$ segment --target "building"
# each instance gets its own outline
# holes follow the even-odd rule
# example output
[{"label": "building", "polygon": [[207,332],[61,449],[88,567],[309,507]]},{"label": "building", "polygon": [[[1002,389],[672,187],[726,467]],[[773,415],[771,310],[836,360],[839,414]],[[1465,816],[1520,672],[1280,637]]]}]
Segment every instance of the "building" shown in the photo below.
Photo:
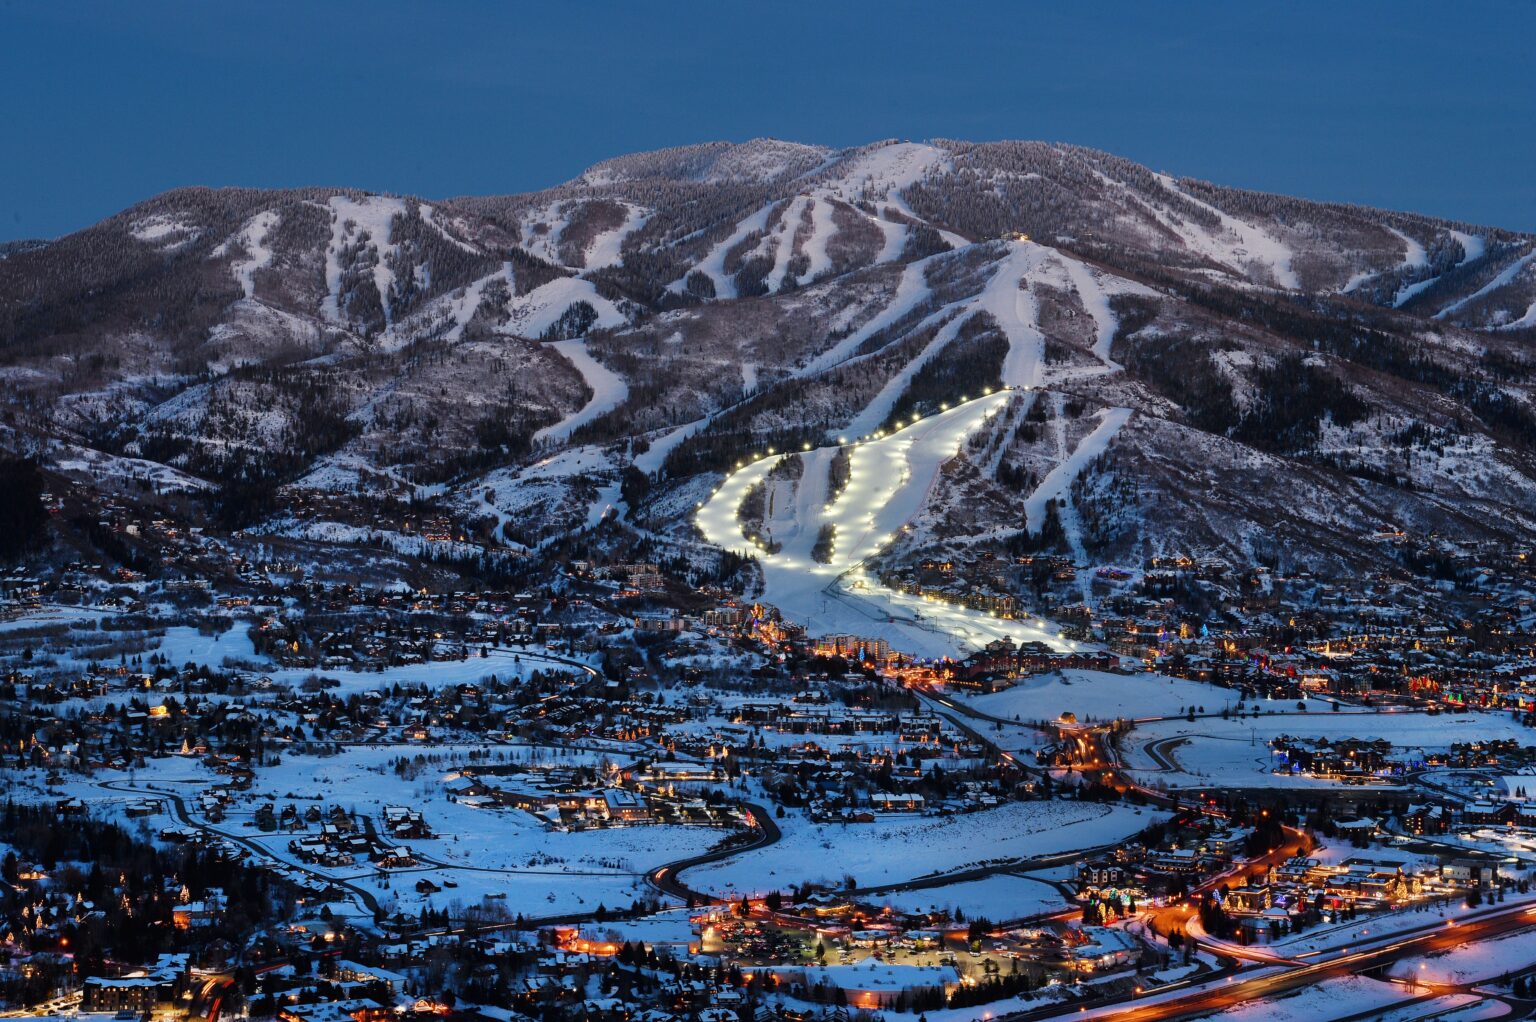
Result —
[{"label": "building", "polygon": [[82,992],[82,1010],[90,1012],[130,1013],[141,1018],[148,1018],[159,999],[161,983],[154,978],[143,976],[121,978],[91,977],[86,979]]}]

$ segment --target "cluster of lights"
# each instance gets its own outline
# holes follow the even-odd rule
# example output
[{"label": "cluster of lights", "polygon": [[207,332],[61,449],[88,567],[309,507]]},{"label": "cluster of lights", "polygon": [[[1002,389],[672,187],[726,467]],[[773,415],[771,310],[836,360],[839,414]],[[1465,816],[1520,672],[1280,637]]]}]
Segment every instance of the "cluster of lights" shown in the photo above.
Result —
[{"label": "cluster of lights", "polygon": [[[783,549],[771,554],[760,536],[744,536],[738,511],[750,488],[764,479],[783,456],[772,447],[737,463],[737,469],[698,508],[697,523],[706,540],[723,548],[764,555],[764,566],[821,579],[843,591],[860,590],[863,594],[880,593],[880,598],[896,606],[922,607],[942,631],[980,644],[1005,632],[1015,637],[1061,641],[1063,635],[984,612],[942,604],[934,607],[917,598],[870,583],[860,566],[865,558],[887,548],[912,527],[903,524],[890,532],[877,532],[878,516],[912,479],[911,450],[918,443],[948,446],[952,455],[980,423],[991,420],[1002,406],[991,401],[974,420],[960,410],[976,403],[967,397],[951,409],[947,404],[936,414],[955,428],[918,437],[907,431],[923,422],[920,416],[892,431],[883,430],[854,439],[839,435],[836,446],[851,449],[848,479],[843,491],[818,508],[822,521],[803,523],[802,537],[819,535],[818,524],[833,525],[828,564]],[[999,392],[989,387],[980,401]],[[806,442],[801,450],[814,449]]]}]

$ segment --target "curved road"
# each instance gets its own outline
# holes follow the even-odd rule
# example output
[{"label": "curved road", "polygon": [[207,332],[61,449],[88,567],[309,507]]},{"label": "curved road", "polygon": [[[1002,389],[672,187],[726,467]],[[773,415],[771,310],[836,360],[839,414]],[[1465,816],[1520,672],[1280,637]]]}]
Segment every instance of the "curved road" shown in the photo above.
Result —
[{"label": "curved road", "polygon": [[691,899],[698,904],[723,904],[723,899],[687,888],[678,878],[683,871],[701,865],[725,860],[745,852],[772,845],[781,839],[782,833],[769,812],[762,806],[752,803],[741,804],[759,833],[754,842],[708,852],[663,864],[648,872],[645,877],[651,885],[663,893],[685,900]]}]

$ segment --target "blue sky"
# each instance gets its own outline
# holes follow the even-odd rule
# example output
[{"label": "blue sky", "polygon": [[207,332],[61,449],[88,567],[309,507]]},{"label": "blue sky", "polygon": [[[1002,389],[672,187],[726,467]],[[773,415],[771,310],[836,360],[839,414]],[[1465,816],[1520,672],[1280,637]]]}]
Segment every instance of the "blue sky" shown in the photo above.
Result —
[{"label": "blue sky", "polygon": [[1478,3],[1112,3],[1088,4],[848,2],[487,3],[109,3],[0,0],[0,119],[8,144],[0,166],[0,239],[52,236],[79,228],[166,188],[191,184],[256,186],[345,185],[435,197],[523,191],[556,184],[608,155],[697,141],[771,136],[841,146],[884,138],[1047,139],[1100,147],[1164,170],[1238,186],[1411,210],[1536,231],[1536,90],[1528,50],[1536,34],[1536,5],[1524,0]]}]

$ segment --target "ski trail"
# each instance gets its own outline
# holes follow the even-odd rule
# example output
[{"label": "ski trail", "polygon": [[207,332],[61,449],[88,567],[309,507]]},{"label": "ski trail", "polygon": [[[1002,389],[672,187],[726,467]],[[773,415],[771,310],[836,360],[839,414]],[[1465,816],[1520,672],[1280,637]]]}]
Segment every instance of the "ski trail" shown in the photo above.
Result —
[{"label": "ski trail", "polygon": [[1120,407],[1110,408],[1099,413],[1100,422],[1068,456],[1065,445],[1064,394],[1052,393],[1053,431],[1060,461],[1026,500],[1025,505],[1027,527],[1032,535],[1038,535],[1045,516],[1046,502],[1065,495],[1070,503],[1070,486],[1091,460],[1102,453],[1131,416],[1132,409]]},{"label": "ski trail", "polygon": [[1112,345],[1119,322],[1109,303],[1108,296],[1087,266],[1074,259],[1062,256],[1062,261],[1084,308],[1094,320],[1096,327],[1096,340],[1092,350],[1094,355],[1108,365],[1120,368],[1110,357]]},{"label": "ski trail", "polygon": [[709,424],[715,416],[709,415],[675,427],[650,444],[646,451],[635,458],[632,464],[641,471],[653,475],[660,471],[671,451]]},{"label": "ski trail", "polygon": [[[1168,191],[1217,217],[1223,229],[1240,241],[1241,247],[1229,248],[1227,254],[1240,260],[1244,256],[1266,263],[1280,286],[1289,289],[1299,289],[1300,281],[1292,267],[1294,253],[1282,241],[1259,226],[1229,215],[1217,207],[1195,197],[1179,187],[1172,178],[1164,174],[1154,174],[1155,179]],[[1205,235],[1207,246],[1221,248],[1221,242]]]},{"label": "ski trail", "polygon": [[1433,318],[1439,320],[1457,311],[1471,302],[1483,297],[1508,284],[1528,265],[1536,258],[1536,246],[1531,251],[1513,262],[1488,283],[1471,294],[1445,307],[1435,314]]},{"label": "ski trail", "polygon": [[576,367],[592,392],[592,396],[581,408],[557,422],[536,432],[532,438],[535,445],[548,441],[559,442],[568,439],[575,430],[622,404],[628,395],[628,385],[622,378],[593,358],[587,348],[585,338],[552,342],[548,346],[556,350]]},{"label": "ski trail", "polygon": [[828,495],[828,472],[830,463],[837,449],[829,447],[803,453],[804,472],[797,484],[794,505],[794,531],[784,536],[775,534],[774,539],[782,544],[782,553],[788,557],[810,560],[820,529]]},{"label": "ski trail", "polygon": [[622,247],[625,238],[641,228],[649,221],[651,214],[647,211],[625,203],[626,213],[624,222],[615,228],[600,232],[590,243],[583,255],[583,270],[590,271],[621,264],[623,260]]},{"label": "ski trail", "polygon": [[[725,275],[724,264],[727,253],[751,232],[764,230],[771,212],[778,203],[774,201],[767,204],[751,216],[738,223],[731,235],[713,247],[703,261],[689,272],[701,272],[713,282],[717,298],[727,299],[739,297],[734,279]],[[685,290],[688,273],[668,287],[670,291],[679,292]]]},{"label": "ski trail", "polygon": [[1405,253],[1398,269],[1419,269],[1428,265],[1428,255],[1423,245],[1415,239],[1398,229],[1388,226],[1387,230],[1401,240],[1405,246]]},{"label": "ski trail", "polygon": [[1480,236],[1468,234],[1460,231],[1452,230],[1451,235],[1462,245],[1464,252],[1464,258],[1454,265],[1459,268],[1482,257],[1486,250],[1485,239]]},{"label": "ski trail", "polygon": [[1005,386],[1025,389],[1039,385],[1044,358],[1044,337],[1037,325],[1037,306],[1028,290],[1020,287],[1029,271],[1038,266],[1045,249],[1026,242],[1013,242],[1008,258],[1002,260],[977,301],[993,318],[1008,339],[1009,349],[1004,361],[1002,379]]},{"label": "ski trail", "polygon": [[499,278],[507,281],[509,294],[513,289],[513,265],[508,261],[500,270],[476,280],[466,287],[462,299],[450,300],[450,308],[455,323],[445,336],[446,341],[456,342],[461,339],[464,331],[481,303],[484,290],[492,281]]},{"label": "ski trail", "polygon": [[909,313],[932,294],[926,283],[926,271],[929,258],[909,264],[904,270],[891,301],[877,314],[857,330],[792,374],[792,378],[803,378],[815,375],[843,361],[868,339]]},{"label": "ski trail", "polygon": [[1018,432],[1032,408],[1038,391],[1015,392],[1018,399],[1012,403],[1012,415],[983,473],[988,479],[995,479],[1004,458],[1016,439]]},{"label": "ski trail", "polygon": [[[1040,640],[1059,650],[1077,648],[1038,622],[1002,619],[969,608],[933,603],[885,588],[865,570],[864,561],[890,545],[925,502],[943,466],[957,454],[965,440],[1003,408],[1011,396],[999,392],[933,416],[879,439],[851,446],[850,483],[832,506],[821,506],[826,466],[838,448],[826,447],[807,457],[808,487],[797,497],[796,516],[805,518],[797,535],[772,555],[744,538],[736,512],[752,485],[763,480],[780,458],[764,457],[729,475],[696,515],[696,524],[709,543],[756,557],[764,575],[763,600],[780,609],[786,619],[805,625],[811,634],[846,633],[885,638],[897,649],[924,657],[955,656],[1006,636],[1016,643]],[[832,563],[818,564],[807,554],[824,522],[836,529]]]},{"label": "ski trail", "polygon": [[267,210],[257,214],[246,223],[238,234],[216,248],[212,253],[213,257],[222,258],[228,254],[231,242],[238,243],[246,254],[246,258],[234,261],[230,268],[236,279],[241,285],[246,299],[253,298],[255,293],[254,276],[257,270],[270,266],[275,254],[267,242],[281,219],[277,211]]},{"label": "ski trail", "polygon": [[794,199],[782,215],[777,226],[777,236],[774,248],[774,265],[766,280],[769,293],[777,293],[784,284],[794,252],[794,240],[800,226],[807,199],[803,195]]},{"label": "ski trail", "polygon": [[832,261],[828,253],[828,244],[837,232],[833,216],[833,205],[825,199],[814,199],[812,203],[812,233],[803,246],[803,251],[809,262],[803,279],[809,283],[832,269]]},{"label": "ski trail", "polygon": [[953,341],[966,321],[974,314],[968,307],[962,307],[961,311],[954,315],[916,357],[909,361],[897,375],[892,378],[859,414],[849,423],[843,432],[852,437],[863,437],[880,429],[896,403],[905,392],[913,377]]},{"label": "ski trail", "polygon": [[882,249],[875,259],[875,263],[888,263],[897,259],[905,247],[909,233],[907,225],[898,223],[879,217],[872,217],[867,214],[862,214],[881,231],[884,238]]}]

